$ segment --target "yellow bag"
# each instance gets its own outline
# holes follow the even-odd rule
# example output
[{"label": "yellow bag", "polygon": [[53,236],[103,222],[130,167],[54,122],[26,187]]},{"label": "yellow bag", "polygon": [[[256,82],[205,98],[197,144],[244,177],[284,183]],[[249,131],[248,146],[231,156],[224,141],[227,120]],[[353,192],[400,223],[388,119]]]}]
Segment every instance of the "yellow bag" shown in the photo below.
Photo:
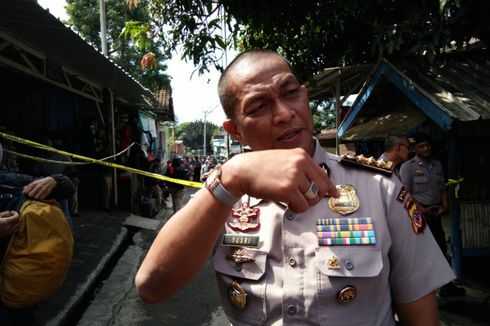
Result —
[{"label": "yellow bag", "polygon": [[19,230],[11,236],[2,264],[2,269],[0,275],[0,296],[3,303],[7,306],[13,308],[18,308],[30,306],[39,303],[59,290],[64,281],[71,262],[74,242],[70,226],[59,205],[55,200],[45,202],[28,200],[21,206],[20,213]]}]

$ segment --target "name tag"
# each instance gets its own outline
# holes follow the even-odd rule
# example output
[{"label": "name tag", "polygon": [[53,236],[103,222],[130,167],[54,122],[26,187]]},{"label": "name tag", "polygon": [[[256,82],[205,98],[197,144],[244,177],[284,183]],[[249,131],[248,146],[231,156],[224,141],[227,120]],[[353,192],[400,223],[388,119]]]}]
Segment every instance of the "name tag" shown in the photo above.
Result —
[{"label": "name tag", "polygon": [[225,234],[223,237],[222,245],[227,246],[231,246],[252,247],[258,247],[259,241],[259,236],[255,235],[233,234]]}]

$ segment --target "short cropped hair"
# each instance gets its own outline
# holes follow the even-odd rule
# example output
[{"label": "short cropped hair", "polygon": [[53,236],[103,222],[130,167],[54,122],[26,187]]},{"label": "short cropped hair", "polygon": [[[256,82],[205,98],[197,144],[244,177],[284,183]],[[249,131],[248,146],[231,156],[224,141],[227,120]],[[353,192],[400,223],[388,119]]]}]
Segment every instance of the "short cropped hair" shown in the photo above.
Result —
[{"label": "short cropped hair", "polygon": [[392,151],[395,146],[395,145],[400,143],[406,136],[398,135],[391,135],[387,137],[386,138],[384,142],[384,151],[387,152]]},{"label": "short cropped hair", "polygon": [[252,59],[258,59],[264,57],[270,56],[274,56],[284,61],[288,66],[293,74],[297,78],[291,65],[286,59],[277,53],[273,51],[265,49],[254,49],[256,50],[251,50],[240,53],[237,57],[234,58],[223,72],[220,77],[218,84],[218,93],[222,107],[228,119],[235,119],[235,113],[236,95],[231,90],[229,82],[229,77],[235,66],[244,61]]}]

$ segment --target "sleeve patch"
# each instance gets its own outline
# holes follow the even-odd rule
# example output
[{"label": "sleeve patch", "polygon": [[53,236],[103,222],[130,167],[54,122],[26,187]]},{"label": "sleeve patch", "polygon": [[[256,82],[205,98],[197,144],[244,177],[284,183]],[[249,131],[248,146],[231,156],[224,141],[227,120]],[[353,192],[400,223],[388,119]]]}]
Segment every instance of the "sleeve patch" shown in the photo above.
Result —
[{"label": "sleeve patch", "polygon": [[[413,231],[417,234],[423,233],[424,230],[426,225],[425,220],[423,216],[417,207],[415,202],[412,196],[407,191],[404,195],[405,200],[403,203],[403,205],[407,212],[409,219],[411,220],[412,226]],[[398,201],[398,196],[397,199]]]},{"label": "sleeve patch", "polygon": [[403,186],[400,191],[397,197],[397,200],[400,202],[404,202],[405,199],[407,194],[408,194],[408,187],[404,186]]}]

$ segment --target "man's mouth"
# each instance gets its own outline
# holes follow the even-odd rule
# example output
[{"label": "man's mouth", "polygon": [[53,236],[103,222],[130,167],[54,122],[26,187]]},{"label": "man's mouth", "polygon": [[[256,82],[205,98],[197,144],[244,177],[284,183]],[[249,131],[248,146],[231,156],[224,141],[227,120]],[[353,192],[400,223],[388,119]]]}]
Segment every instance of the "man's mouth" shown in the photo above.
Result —
[{"label": "man's mouth", "polygon": [[291,139],[298,135],[301,131],[303,129],[297,129],[280,136],[278,139],[278,140],[283,141]]}]

